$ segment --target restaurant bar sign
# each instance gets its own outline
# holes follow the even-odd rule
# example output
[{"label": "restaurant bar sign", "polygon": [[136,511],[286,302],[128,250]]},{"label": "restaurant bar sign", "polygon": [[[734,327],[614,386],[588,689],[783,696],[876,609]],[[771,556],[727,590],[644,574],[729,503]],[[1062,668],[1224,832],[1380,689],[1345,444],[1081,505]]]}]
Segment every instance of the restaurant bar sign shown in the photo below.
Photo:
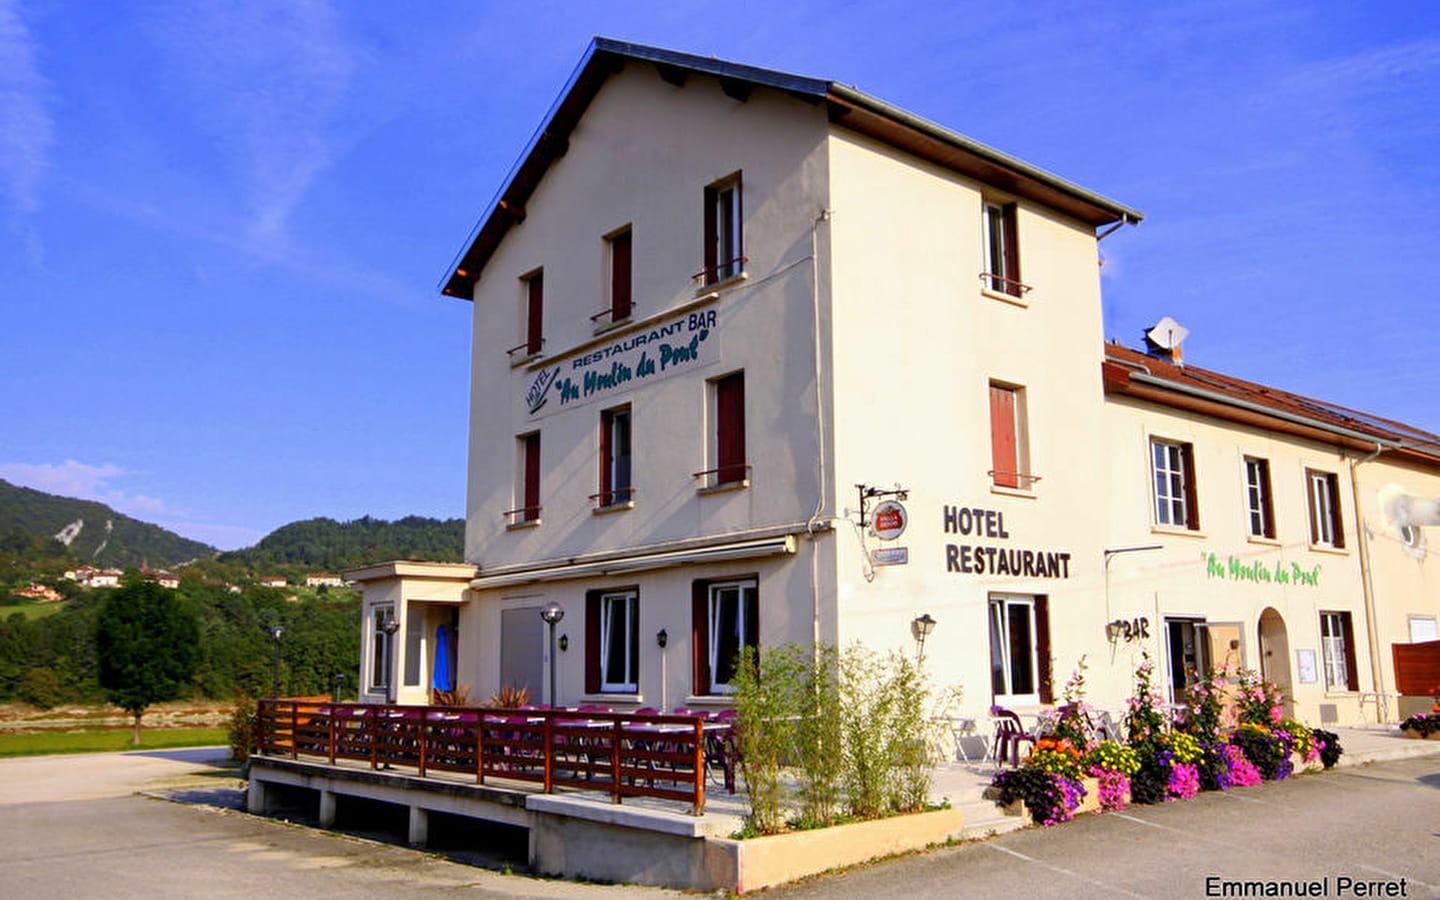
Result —
[{"label": "restaurant bar sign", "polygon": [[1012,538],[1005,526],[1003,511],[946,505],[943,509],[943,533],[972,537],[974,543],[946,544],[946,572],[962,574],[1009,576],[1025,578],[1068,579],[1071,553],[1040,548],[1018,548],[1007,543]]},{"label": "restaurant bar sign", "polygon": [[529,416],[536,417],[556,410],[584,404],[636,386],[700,367],[715,360],[716,309],[695,311],[629,334],[535,371],[527,383],[524,399]]}]

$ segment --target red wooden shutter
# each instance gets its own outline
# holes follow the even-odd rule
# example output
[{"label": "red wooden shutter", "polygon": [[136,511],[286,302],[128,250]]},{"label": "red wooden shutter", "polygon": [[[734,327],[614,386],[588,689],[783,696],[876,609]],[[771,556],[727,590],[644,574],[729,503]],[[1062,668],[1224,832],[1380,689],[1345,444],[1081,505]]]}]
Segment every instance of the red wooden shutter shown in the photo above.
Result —
[{"label": "red wooden shutter", "polygon": [[596,589],[586,592],[585,619],[585,691],[591,694],[598,693],[601,689],[601,617],[603,613],[601,601],[601,592]]},{"label": "red wooden shutter", "polygon": [[1347,679],[1347,691],[1359,691],[1359,680],[1354,635],[1351,614],[1343,611],[1340,615],[1343,636]]},{"label": "red wooden shutter", "polygon": [[1004,206],[1002,215],[1004,234],[1005,277],[1011,280],[1003,284],[1002,291],[1018,297],[1022,292],[1019,284],[1021,280],[1018,236],[1017,206],[1014,202]]},{"label": "red wooden shutter", "polygon": [[693,657],[693,692],[696,696],[709,694],[711,689],[711,677],[709,659],[708,583],[703,581],[694,581],[692,587],[692,630],[691,645]]},{"label": "red wooden shutter", "polygon": [[1337,548],[1345,547],[1341,510],[1338,475],[1330,474],[1325,476],[1331,499],[1330,508],[1331,523],[1333,538],[1333,546]]},{"label": "red wooden shutter", "polygon": [[745,477],[745,425],[744,402],[744,373],[737,373],[718,380],[715,385],[717,438],[716,453],[716,483],[723,484],[738,481]]},{"label": "red wooden shutter", "polygon": [[1274,512],[1274,508],[1268,460],[1258,460],[1259,473],[1263,512],[1265,519],[1263,536],[1273,539],[1276,535]]},{"label": "red wooden shutter", "polygon": [[1054,702],[1054,695],[1052,679],[1050,629],[1048,618],[1048,595],[1037,595],[1034,599],[1036,674],[1038,685],[1039,703],[1050,704]]},{"label": "red wooden shutter", "polygon": [[718,257],[718,192],[714,186],[704,188],[704,192],[703,283],[709,285],[718,281],[718,268],[720,261]]},{"label": "red wooden shutter", "polygon": [[1015,393],[1013,389],[992,384],[990,390],[993,483],[998,486],[1016,488],[1020,486],[1015,424]]},{"label": "red wooden shutter", "polygon": [[614,411],[602,411],[600,421],[599,478],[599,505],[607,506],[614,502],[612,481],[613,455],[612,433],[614,426]]},{"label": "red wooden shutter", "polygon": [[1184,497],[1186,509],[1186,527],[1192,530],[1198,530],[1200,526],[1199,520],[1193,448],[1192,444],[1182,444],[1180,448],[1184,476]]},{"label": "red wooden shutter", "polygon": [[632,260],[631,251],[632,245],[631,232],[626,231],[614,236],[611,240],[611,321],[620,321],[630,316],[632,303]]},{"label": "red wooden shutter", "polygon": [[525,447],[523,504],[524,510],[522,516],[524,520],[531,520],[539,517],[540,507],[540,434],[536,433],[525,437]]},{"label": "red wooden shutter", "polygon": [[538,272],[527,280],[527,354],[539,354],[543,345],[543,273]]}]

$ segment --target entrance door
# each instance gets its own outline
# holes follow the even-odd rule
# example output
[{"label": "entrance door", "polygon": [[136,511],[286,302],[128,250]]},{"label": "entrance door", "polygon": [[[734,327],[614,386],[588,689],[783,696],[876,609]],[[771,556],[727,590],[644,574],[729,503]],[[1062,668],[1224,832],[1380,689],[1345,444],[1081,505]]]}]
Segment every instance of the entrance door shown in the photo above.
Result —
[{"label": "entrance door", "polygon": [[500,681],[502,687],[523,687],[529,689],[532,703],[543,702],[544,690],[543,664],[544,640],[544,623],[540,616],[541,606],[506,609],[501,612]]},{"label": "entrance door", "polygon": [[1260,616],[1258,627],[1258,644],[1262,677],[1279,688],[1284,699],[1285,715],[1293,716],[1293,709],[1290,658],[1287,630],[1283,619],[1276,609],[1267,607]]},{"label": "entrance door", "polygon": [[1211,667],[1208,637],[1205,633],[1205,623],[1203,619],[1193,618],[1166,618],[1167,650],[1169,665],[1169,680],[1172,703],[1184,703],[1186,687],[1203,677]]}]

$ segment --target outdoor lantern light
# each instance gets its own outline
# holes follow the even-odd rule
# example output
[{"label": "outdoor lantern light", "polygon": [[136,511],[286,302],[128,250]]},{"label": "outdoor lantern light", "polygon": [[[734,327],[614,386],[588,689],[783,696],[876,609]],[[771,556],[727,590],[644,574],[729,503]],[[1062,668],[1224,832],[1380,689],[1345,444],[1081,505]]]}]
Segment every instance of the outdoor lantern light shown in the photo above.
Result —
[{"label": "outdoor lantern light", "polygon": [[930,614],[926,613],[912,620],[911,625],[912,635],[917,642],[917,659],[923,659],[924,646],[926,639],[932,632],[937,622]]},{"label": "outdoor lantern light", "polygon": [[563,618],[565,614],[564,608],[552,599],[540,612],[542,620],[549,626],[550,648],[550,670],[549,705],[553,708],[556,704],[556,643],[555,627]]},{"label": "outdoor lantern light", "polygon": [[558,640],[558,645],[561,652],[567,652],[569,644],[568,634],[562,634]]},{"label": "outdoor lantern light", "polygon": [[657,646],[663,650],[667,645],[668,641],[668,635],[667,630],[662,628],[656,635]]},{"label": "outdoor lantern light", "polygon": [[[393,660],[394,654],[394,635],[399,631],[399,622],[395,617],[392,610],[388,610],[380,625],[381,630],[387,635],[386,647],[385,651],[388,658],[385,662],[387,697],[387,701],[390,705],[395,703],[395,685]],[[381,663],[377,659],[376,666]]]},{"label": "outdoor lantern light", "polygon": [[278,698],[280,690],[280,676],[279,671],[280,665],[281,642],[284,632],[284,628],[278,624],[269,629],[273,642],[272,685],[272,698]]}]

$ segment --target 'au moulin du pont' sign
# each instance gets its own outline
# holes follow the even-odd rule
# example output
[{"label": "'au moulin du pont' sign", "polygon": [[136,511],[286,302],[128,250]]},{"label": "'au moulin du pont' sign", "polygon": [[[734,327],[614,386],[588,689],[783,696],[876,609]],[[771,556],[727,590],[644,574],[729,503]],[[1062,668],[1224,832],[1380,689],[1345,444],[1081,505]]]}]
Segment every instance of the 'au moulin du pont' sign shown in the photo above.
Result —
[{"label": "'au moulin du pont' sign", "polygon": [[620,391],[701,366],[715,359],[716,309],[695,311],[635,332],[535,372],[528,383],[524,399],[530,417],[590,402]]},{"label": "'au moulin du pont' sign", "polygon": [[1246,562],[1232,555],[1224,562],[1219,561],[1216,554],[1201,552],[1206,564],[1207,577],[1259,583],[1292,584],[1299,586],[1318,587],[1321,567],[1317,564],[1308,570],[1298,564],[1292,562],[1288,564],[1278,559],[1272,566],[1258,560]]},{"label": "'au moulin du pont' sign", "polygon": [[[1069,578],[1070,553],[1032,549],[1019,549],[1003,545],[977,544],[946,544],[946,572],[983,575],[987,574],[1034,578]],[[1005,526],[1002,512],[980,508],[958,507],[947,505],[943,507],[943,531],[947,534],[973,535],[977,538],[1007,541],[1011,538]]]}]

